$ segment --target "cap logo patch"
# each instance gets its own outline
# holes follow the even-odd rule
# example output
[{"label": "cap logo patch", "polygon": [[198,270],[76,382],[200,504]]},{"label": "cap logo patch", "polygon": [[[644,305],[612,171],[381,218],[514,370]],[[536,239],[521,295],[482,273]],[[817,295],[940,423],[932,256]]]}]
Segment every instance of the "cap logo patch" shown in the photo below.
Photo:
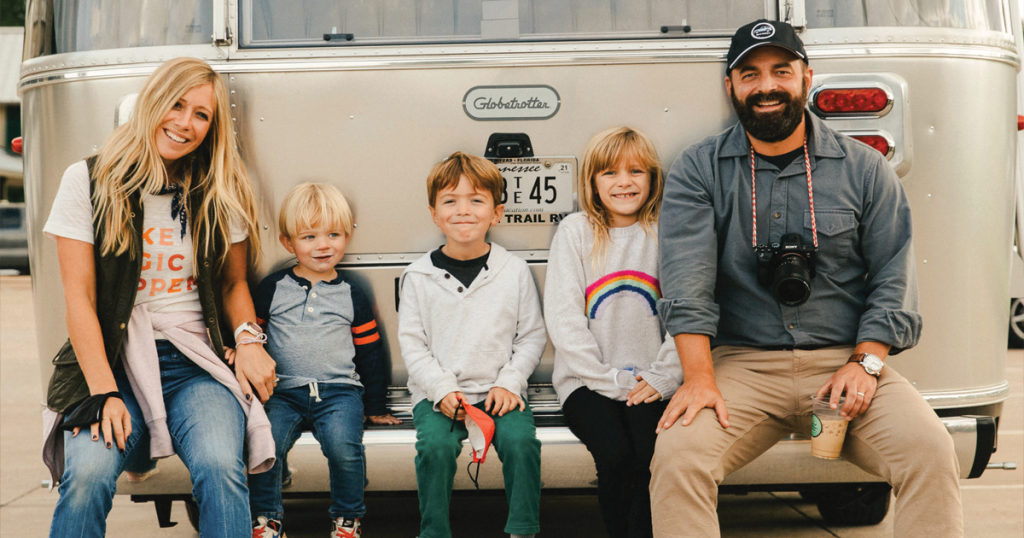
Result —
[{"label": "cap logo patch", "polygon": [[751,36],[756,39],[767,39],[775,35],[775,28],[769,23],[765,22],[757,25],[751,30]]}]

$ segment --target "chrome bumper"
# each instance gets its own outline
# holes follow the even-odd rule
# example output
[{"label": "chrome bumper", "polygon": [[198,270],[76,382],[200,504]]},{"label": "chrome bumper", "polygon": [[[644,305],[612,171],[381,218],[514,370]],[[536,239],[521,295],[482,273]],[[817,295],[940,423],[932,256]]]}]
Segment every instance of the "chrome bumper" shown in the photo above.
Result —
[{"label": "chrome bumper", "polygon": [[[791,435],[750,464],[726,477],[722,486],[758,486],[880,481],[879,477],[870,474],[847,462],[821,460],[810,455],[810,440]],[[415,429],[375,429],[364,432],[367,457],[368,491],[415,491],[416,487],[414,463],[415,449]],[[566,426],[538,427],[537,435],[542,444],[542,483],[545,488],[587,488],[596,486],[596,473],[592,457]],[[996,430],[994,417],[960,416],[941,418],[953,439],[963,478],[976,478],[984,471],[995,446]],[[329,493],[329,481],[326,460],[312,434],[306,432],[287,456],[293,479],[292,486],[284,491],[285,498],[294,493]],[[191,488],[187,472],[177,457],[159,462],[160,473],[143,482],[133,483],[122,477],[118,485],[118,494],[144,496],[189,494]],[[495,454],[491,454],[480,469],[479,482],[482,489],[499,489],[503,487],[501,464]],[[461,454],[455,479],[455,489],[474,489],[465,470],[471,461],[470,450],[466,449]]]}]

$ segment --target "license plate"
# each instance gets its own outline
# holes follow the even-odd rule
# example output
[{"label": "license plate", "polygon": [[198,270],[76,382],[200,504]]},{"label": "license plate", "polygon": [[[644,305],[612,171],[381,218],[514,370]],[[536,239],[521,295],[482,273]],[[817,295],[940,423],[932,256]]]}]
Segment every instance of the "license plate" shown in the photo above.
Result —
[{"label": "license plate", "polygon": [[572,212],[574,208],[574,189],[577,165],[575,157],[525,157],[523,158],[505,158],[493,160],[501,172],[504,180],[504,190],[502,202],[505,206],[505,216],[502,222],[507,224],[530,223],[557,223],[561,214]]}]

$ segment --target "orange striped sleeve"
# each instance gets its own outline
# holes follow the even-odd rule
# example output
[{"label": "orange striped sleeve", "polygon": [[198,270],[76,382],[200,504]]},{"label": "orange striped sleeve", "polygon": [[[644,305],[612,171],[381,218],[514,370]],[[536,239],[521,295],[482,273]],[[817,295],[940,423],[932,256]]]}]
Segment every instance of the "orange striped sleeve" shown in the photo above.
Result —
[{"label": "orange striped sleeve", "polygon": [[369,344],[375,342],[379,340],[379,333],[375,332],[369,336],[353,338],[354,345],[364,345]]},{"label": "orange striped sleeve", "polygon": [[357,327],[353,327],[352,330],[353,334],[358,334],[367,332],[371,330],[376,329],[377,325],[375,319]]}]

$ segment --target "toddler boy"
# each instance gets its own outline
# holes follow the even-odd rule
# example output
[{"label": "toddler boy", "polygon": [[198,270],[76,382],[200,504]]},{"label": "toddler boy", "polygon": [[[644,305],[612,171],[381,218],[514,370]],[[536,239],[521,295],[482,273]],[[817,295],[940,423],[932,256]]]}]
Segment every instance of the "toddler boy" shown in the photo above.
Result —
[{"label": "toddler boy", "polygon": [[277,449],[277,462],[269,472],[249,476],[250,502],[254,538],[276,538],[282,533],[283,509],[281,493],[282,461],[304,428],[311,429],[328,461],[332,503],[328,512],[334,524],[331,538],[359,538],[360,518],[364,516],[365,454],[362,438],[364,414],[375,424],[396,424],[401,422],[390,415],[386,407],[387,360],[382,356],[380,338],[369,299],[358,286],[335,271],[353,232],[352,214],[343,195],[331,185],[304,183],[292,190],[283,201],[279,219],[281,244],[297,258],[298,264],[265,277],[254,293],[254,304],[260,323],[266,325],[268,352],[275,361],[280,384],[265,405]]}]

